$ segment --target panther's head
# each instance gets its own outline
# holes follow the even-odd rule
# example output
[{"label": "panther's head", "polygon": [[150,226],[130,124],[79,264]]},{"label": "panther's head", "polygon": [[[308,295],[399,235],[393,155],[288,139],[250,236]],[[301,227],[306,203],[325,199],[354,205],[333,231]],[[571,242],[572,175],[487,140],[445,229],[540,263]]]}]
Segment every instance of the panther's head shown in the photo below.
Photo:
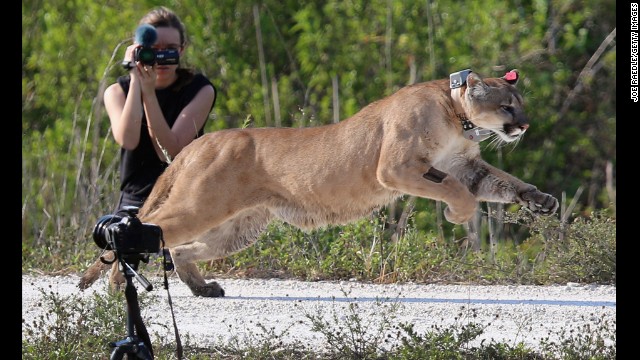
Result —
[{"label": "panther's head", "polygon": [[529,126],[528,120],[524,112],[524,103],[521,95],[515,86],[519,79],[519,73],[515,70],[511,70],[504,76],[500,78],[488,78],[484,79],[476,73],[470,72],[466,80],[466,90],[463,97],[465,102],[464,106],[467,117],[475,126],[490,130],[505,142],[512,142],[517,140],[525,133]]}]

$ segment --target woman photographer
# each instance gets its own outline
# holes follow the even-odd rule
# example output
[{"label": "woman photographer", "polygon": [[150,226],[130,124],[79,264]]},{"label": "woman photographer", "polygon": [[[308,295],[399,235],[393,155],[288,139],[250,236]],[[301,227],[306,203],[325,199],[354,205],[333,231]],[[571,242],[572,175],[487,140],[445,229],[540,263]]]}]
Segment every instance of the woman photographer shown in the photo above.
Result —
[{"label": "woman photographer", "polygon": [[[187,43],[185,26],[177,15],[166,7],[156,7],[141,19],[133,43],[126,50],[123,64],[129,63],[129,74],[118,78],[116,82],[106,89],[104,95],[104,104],[110,120],[112,135],[121,148],[120,177],[120,197],[116,211],[125,206],[141,207],[150,193],[155,182],[170,162],[181,150],[204,132],[204,126],[215,103],[216,89],[206,77],[189,69],[181,68],[179,64],[146,64],[142,61],[136,61],[135,55],[142,45],[151,46],[154,53],[161,52],[182,55]],[[149,39],[154,40],[153,44],[141,44]],[[140,28],[147,32],[139,34]],[[151,34],[147,25],[152,25]]]}]

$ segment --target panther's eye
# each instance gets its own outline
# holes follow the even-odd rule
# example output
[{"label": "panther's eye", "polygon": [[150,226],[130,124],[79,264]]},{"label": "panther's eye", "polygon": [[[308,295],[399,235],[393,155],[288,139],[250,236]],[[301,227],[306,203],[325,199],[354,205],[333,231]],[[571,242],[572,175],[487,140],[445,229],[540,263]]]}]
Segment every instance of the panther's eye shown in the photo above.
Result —
[{"label": "panther's eye", "polygon": [[501,109],[506,112],[510,114],[513,114],[513,107],[508,105],[501,105]]}]

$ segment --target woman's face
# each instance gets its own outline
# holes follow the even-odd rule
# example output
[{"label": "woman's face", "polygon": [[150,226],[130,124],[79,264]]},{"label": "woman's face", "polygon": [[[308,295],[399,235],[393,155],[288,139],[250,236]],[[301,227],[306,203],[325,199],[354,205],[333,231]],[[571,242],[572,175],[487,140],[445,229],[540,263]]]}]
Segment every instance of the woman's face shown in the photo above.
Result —
[{"label": "woman's face", "polygon": [[[184,48],[181,45],[179,30],[171,27],[156,27],[157,35],[157,41],[152,47],[157,50],[177,49],[181,57]],[[179,65],[156,65],[156,72],[159,80],[165,78],[174,76],[176,70]]]}]

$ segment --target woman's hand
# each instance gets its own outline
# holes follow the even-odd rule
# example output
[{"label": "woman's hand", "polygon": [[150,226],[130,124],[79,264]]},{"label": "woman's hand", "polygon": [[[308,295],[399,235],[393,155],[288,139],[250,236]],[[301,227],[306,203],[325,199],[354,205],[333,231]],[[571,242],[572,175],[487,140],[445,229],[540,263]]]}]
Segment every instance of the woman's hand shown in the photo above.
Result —
[{"label": "woman's hand", "polygon": [[136,68],[131,72],[135,72],[139,80],[143,96],[150,94],[155,94],[155,88],[157,75],[155,67],[157,65],[147,65],[140,62],[136,62]]},{"label": "woman's hand", "polygon": [[124,62],[134,63],[134,53],[135,49],[139,47],[141,45],[133,43],[135,44],[133,44],[128,46],[126,50],[125,51]]},{"label": "woman's hand", "polygon": [[134,57],[135,49],[139,48],[140,44],[133,44],[128,46],[125,52],[124,62],[129,62],[134,64],[130,71],[132,86],[139,84],[143,95],[153,93],[155,93],[155,86],[157,75],[155,65],[148,65],[138,61],[134,61]]}]

